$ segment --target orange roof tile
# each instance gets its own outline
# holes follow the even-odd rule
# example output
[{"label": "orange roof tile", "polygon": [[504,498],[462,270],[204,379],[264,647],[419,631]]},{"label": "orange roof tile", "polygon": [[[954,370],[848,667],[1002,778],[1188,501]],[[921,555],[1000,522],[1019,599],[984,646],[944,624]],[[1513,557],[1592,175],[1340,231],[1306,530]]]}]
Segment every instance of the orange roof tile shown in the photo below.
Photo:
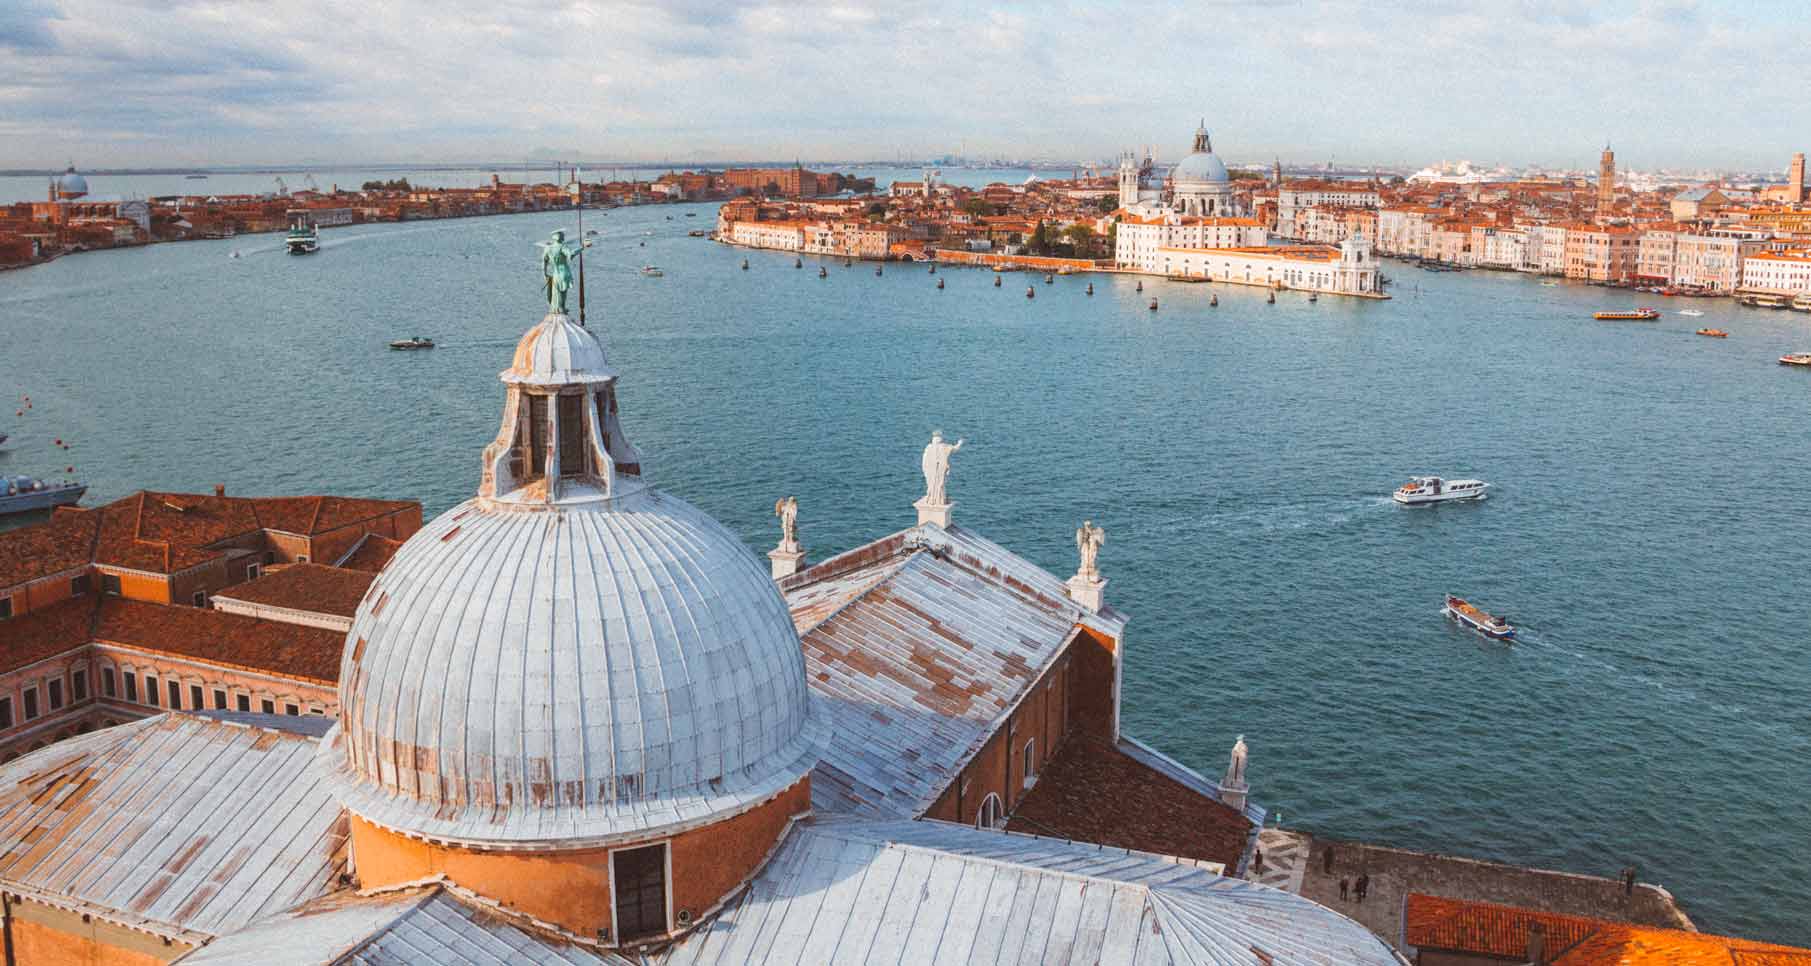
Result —
[{"label": "orange roof tile", "polygon": [[1412,893],[1407,898],[1404,914],[1404,941],[1411,946],[1505,957],[1524,957],[1527,953],[1530,928],[1537,923],[1542,927],[1546,936],[1545,947],[1548,953],[1571,946],[1606,924],[1600,920],[1480,902]]},{"label": "orange roof tile", "polygon": [[332,567],[314,563],[298,563],[272,570],[259,578],[218,591],[214,596],[245,602],[352,618],[375,577],[375,573]]},{"label": "orange roof tile", "polygon": [[46,523],[0,533],[0,588],[6,588],[84,566],[92,560],[95,539],[101,518],[93,512],[60,508]]},{"label": "orange roof tile", "polygon": [[1811,950],[1686,931],[1623,925],[1607,924],[1576,945],[1563,951],[1549,943],[1548,948],[1558,953],[1552,960],[1552,966],[1811,966]]},{"label": "orange roof tile", "polygon": [[92,629],[93,641],[165,653],[206,662],[270,672],[327,684],[336,683],[344,636],[336,631],[247,617],[194,607],[152,604],[118,598],[103,599]]}]

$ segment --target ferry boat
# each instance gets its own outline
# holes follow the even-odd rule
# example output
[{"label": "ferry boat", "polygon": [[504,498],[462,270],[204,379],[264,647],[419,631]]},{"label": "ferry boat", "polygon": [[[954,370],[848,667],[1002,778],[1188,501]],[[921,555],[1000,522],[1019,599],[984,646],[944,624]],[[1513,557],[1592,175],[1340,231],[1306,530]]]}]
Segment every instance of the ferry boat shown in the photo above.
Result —
[{"label": "ferry boat", "polygon": [[1593,317],[1598,320],[1651,321],[1659,318],[1660,312],[1655,309],[1645,307],[1632,310],[1624,310],[1602,311],[1596,312]]},{"label": "ferry boat", "polygon": [[1436,476],[1417,476],[1398,488],[1391,496],[1394,501],[1403,505],[1417,505],[1434,503],[1485,499],[1490,484],[1483,481],[1470,479],[1446,480]]},{"label": "ferry boat", "polygon": [[1518,630],[1503,617],[1489,614],[1463,599],[1449,594],[1445,599],[1444,614],[1458,623],[1490,638],[1498,640],[1514,640]]},{"label": "ferry boat", "polygon": [[656,266],[648,265],[642,268],[640,272],[643,276],[650,277],[662,277],[664,274],[663,270]]},{"label": "ferry boat", "polygon": [[1701,328],[1696,331],[1696,335],[1715,338],[1728,338],[1728,333],[1724,330],[1712,328]]},{"label": "ferry boat", "polygon": [[47,483],[42,480],[25,476],[0,477],[0,515],[48,509],[57,506],[75,504],[85,492],[87,485],[75,482],[59,483]]},{"label": "ferry boat", "polygon": [[1787,309],[1790,303],[1783,296],[1758,294],[1739,300],[1751,307],[1771,309]]},{"label": "ferry boat", "polygon": [[1806,312],[1811,312],[1811,293],[1796,295],[1790,304],[1790,308],[1795,311]]},{"label": "ferry boat", "polygon": [[1783,365],[1806,367],[1811,367],[1811,353],[1803,352],[1799,353],[1791,353],[1780,357],[1778,361]]},{"label": "ferry boat", "polygon": [[319,244],[318,229],[306,212],[296,212],[291,214],[289,227],[285,241],[288,254],[297,255],[312,253],[318,250]]},{"label": "ferry boat", "polygon": [[407,350],[430,349],[434,347],[433,340],[417,336],[407,339],[394,340],[387,344],[394,350]]}]

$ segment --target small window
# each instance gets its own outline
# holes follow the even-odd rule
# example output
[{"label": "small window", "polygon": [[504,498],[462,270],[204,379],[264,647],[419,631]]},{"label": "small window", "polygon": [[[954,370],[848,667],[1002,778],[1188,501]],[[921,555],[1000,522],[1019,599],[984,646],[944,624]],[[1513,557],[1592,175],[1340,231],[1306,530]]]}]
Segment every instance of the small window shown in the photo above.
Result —
[{"label": "small window", "polygon": [[308,563],[310,558],[308,554],[297,554],[295,562],[300,563]]},{"label": "small window", "polygon": [[138,701],[137,680],[133,674],[124,672],[123,676],[125,697],[127,701],[136,703]]},{"label": "small window", "polygon": [[193,607],[202,608],[207,608],[208,598],[205,591],[196,591],[192,598]]},{"label": "small window", "polygon": [[218,710],[226,710],[228,703],[227,692],[221,689],[215,689],[213,692],[213,707]]},{"label": "small window", "polygon": [[293,716],[299,715],[300,711],[299,707],[297,705],[290,703],[285,703],[284,707],[286,715]]},{"label": "small window", "polygon": [[180,709],[182,705],[181,702],[181,686],[179,682],[175,681],[167,681],[167,691],[169,702],[168,706],[172,709]]},{"label": "small window", "polygon": [[119,575],[105,572],[101,573],[101,584],[102,592],[107,595],[118,596],[122,595],[121,582]]},{"label": "small window", "polygon": [[1027,741],[1023,749],[1023,769],[1024,784],[1027,789],[1034,783],[1037,772],[1038,763],[1036,756],[1036,738]]},{"label": "small window", "polygon": [[158,682],[155,676],[146,673],[143,677],[143,684],[145,703],[157,707],[159,703],[158,688]]},{"label": "small window", "polygon": [[250,701],[247,695],[241,694],[236,696],[236,706],[238,711],[243,712],[250,712]]},{"label": "small window", "polygon": [[38,693],[36,687],[29,687],[23,690],[22,699],[24,720],[29,721],[34,719],[39,715],[38,700]]},{"label": "small window", "polygon": [[13,724],[13,705],[11,697],[0,697],[0,729],[10,728]]},{"label": "small window", "polygon": [[666,874],[666,846],[662,844],[612,852],[612,883],[614,891],[616,937],[620,943],[668,933]]},{"label": "small window", "polygon": [[0,596],[0,620],[10,619],[13,615],[13,603],[11,595]]},{"label": "small window", "polygon": [[103,667],[101,673],[102,695],[108,698],[116,697],[116,685],[115,670],[110,667]]},{"label": "small window", "polygon": [[91,589],[91,579],[89,574],[84,573],[71,579],[71,596],[82,596],[88,594]]},{"label": "small window", "polygon": [[73,701],[85,701],[89,696],[86,669],[78,669],[72,672],[71,680]]},{"label": "small window", "polygon": [[249,565],[246,570],[246,581],[255,580],[260,576],[261,569],[259,564],[254,563]]},{"label": "small window", "polygon": [[189,688],[190,698],[190,702],[189,707],[194,710],[199,710],[205,707],[202,686],[195,684],[191,684]]},{"label": "small window", "polygon": [[261,702],[261,710],[263,714],[270,715],[275,714],[275,710],[273,701],[264,698]]},{"label": "small window", "polygon": [[53,711],[60,710],[64,704],[63,680],[59,679],[52,679],[47,682],[47,694],[49,709]]},{"label": "small window", "polygon": [[977,813],[976,824],[977,829],[989,830],[1001,828],[1002,823],[1002,805],[999,796],[990,792],[984,799]]}]

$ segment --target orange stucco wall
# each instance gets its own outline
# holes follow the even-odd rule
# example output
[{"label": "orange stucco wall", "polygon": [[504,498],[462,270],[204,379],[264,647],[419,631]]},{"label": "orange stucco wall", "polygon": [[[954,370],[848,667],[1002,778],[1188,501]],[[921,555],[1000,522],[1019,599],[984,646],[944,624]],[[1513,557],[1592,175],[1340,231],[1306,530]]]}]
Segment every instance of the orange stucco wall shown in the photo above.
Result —
[{"label": "orange stucco wall", "polygon": [[84,924],[80,915],[51,907],[22,902],[10,904],[8,927],[12,939],[14,960],[19,966],[161,966],[193,948],[180,942],[165,943],[160,938],[94,919]]},{"label": "orange stucco wall", "polygon": [[772,800],[729,820],[667,838],[628,842],[608,848],[583,849],[553,853],[524,853],[478,850],[422,842],[371,824],[354,815],[351,824],[355,869],[361,888],[373,888],[441,875],[509,907],[590,937],[613,927],[609,864],[611,850],[670,841],[672,916],[683,908],[699,916],[753,871],[773,847],[789,818],[809,808],[809,780],[807,776]]}]

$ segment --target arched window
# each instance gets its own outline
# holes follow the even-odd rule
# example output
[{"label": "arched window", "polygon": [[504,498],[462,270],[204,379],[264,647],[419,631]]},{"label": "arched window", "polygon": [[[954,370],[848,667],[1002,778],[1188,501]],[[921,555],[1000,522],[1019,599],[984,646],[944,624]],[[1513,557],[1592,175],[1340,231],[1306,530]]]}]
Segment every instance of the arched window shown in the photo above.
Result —
[{"label": "arched window", "polygon": [[982,802],[977,812],[976,825],[978,829],[988,830],[997,829],[1003,826],[1003,809],[1000,797],[994,793],[989,793]]}]

